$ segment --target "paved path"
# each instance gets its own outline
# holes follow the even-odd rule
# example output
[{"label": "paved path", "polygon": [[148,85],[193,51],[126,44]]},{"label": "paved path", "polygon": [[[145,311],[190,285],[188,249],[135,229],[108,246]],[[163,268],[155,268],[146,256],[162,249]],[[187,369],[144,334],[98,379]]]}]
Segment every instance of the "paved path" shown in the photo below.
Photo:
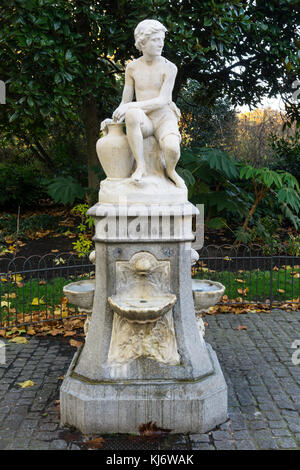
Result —
[{"label": "paved path", "polygon": [[[157,442],[149,442],[126,436],[106,436],[103,448],[113,450],[130,449],[168,449],[172,450],[197,449],[300,449],[300,366],[293,365],[291,358],[294,351],[291,346],[296,339],[300,340],[300,312],[289,313],[274,309],[270,314],[250,314],[244,315],[222,314],[204,317],[207,322],[206,339],[216,351],[228,385],[229,393],[229,420],[218,428],[209,433],[200,435],[173,435]],[[32,337],[27,344],[6,343],[6,364],[0,367],[0,449],[78,449],[85,448],[83,444],[84,438],[79,432],[59,427],[59,407],[55,402],[59,397],[59,386],[75,351],[68,342],[60,338],[46,338]],[[31,380],[35,383],[34,387],[22,389],[17,384],[26,380]],[[246,326],[246,330],[238,330],[239,325]]]}]

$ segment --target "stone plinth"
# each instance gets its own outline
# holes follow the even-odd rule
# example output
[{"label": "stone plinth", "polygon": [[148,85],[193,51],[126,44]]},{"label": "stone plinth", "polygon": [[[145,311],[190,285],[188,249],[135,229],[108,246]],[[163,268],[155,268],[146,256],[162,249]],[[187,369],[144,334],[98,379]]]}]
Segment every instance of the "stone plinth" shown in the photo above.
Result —
[{"label": "stone plinth", "polygon": [[[124,432],[137,433],[139,425],[151,421],[156,421],[158,426],[168,428],[175,432],[204,432],[227,420],[227,387],[215,353],[205,342],[197,327],[192,294],[191,266],[192,219],[198,211],[191,203],[171,206],[118,206],[97,204],[89,210],[89,215],[95,217],[96,233],[94,238],[96,250],[96,284],[93,309],[85,345],[76,354],[61,388],[61,423],[75,426],[85,433],[111,433]],[[135,311],[136,317],[127,316],[126,303]],[[158,319],[156,307],[161,298],[162,314]],[[144,302],[140,308],[133,299]],[[138,322],[130,320],[137,317]],[[119,305],[113,312],[114,305]]]}]

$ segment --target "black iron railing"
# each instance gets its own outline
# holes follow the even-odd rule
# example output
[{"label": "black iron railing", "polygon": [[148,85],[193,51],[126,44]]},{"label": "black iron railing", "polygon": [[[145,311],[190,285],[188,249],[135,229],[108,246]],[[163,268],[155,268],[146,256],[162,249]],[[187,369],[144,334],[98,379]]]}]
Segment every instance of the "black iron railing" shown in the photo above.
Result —
[{"label": "black iron railing", "polygon": [[238,304],[252,302],[263,302],[271,308],[287,301],[296,304],[300,302],[300,256],[291,255],[281,247],[281,252],[274,252],[272,245],[267,248],[268,254],[266,254],[266,248],[259,245],[246,246],[242,245],[236,247],[232,245],[209,245],[202,248],[199,252],[199,261],[192,271],[195,278],[215,280],[224,284],[226,288],[224,304]]},{"label": "black iron railing", "polygon": [[88,279],[94,276],[94,266],[88,259],[64,253],[58,254],[51,253],[43,256],[32,256],[26,259],[19,257],[13,259],[5,258],[0,258],[0,296],[1,300],[0,317],[0,328],[9,328],[13,326],[30,324],[84,315],[75,306],[68,303],[63,293],[63,286],[71,282],[83,279]]},{"label": "black iron railing", "polygon": [[[14,326],[31,324],[74,317],[83,315],[75,306],[69,304],[63,294],[63,287],[70,282],[94,277],[94,266],[88,259],[64,253],[58,254],[51,253],[44,256],[32,256],[26,259],[21,257],[12,258],[6,257],[0,257],[0,328],[10,328]],[[300,302],[300,256],[291,255],[287,252],[274,253],[272,246],[265,254],[265,248],[258,245],[235,247],[231,245],[210,245],[202,248],[199,252],[199,262],[191,269],[194,278],[215,280],[225,285],[226,290],[222,301],[223,305],[238,305],[250,303],[263,303],[270,308],[289,302],[296,305]]]}]

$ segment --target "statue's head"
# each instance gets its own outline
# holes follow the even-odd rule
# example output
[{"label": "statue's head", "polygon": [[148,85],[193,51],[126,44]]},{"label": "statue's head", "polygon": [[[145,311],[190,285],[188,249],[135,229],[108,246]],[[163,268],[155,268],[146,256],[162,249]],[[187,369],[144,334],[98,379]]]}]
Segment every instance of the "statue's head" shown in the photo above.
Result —
[{"label": "statue's head", "polygon": [[154,55],[160,55],[164,42],[165,34],[167,31],[163,24],[156,20],[144,20],[138,24],[134,31],[135,43],[136,48],[140,51],[143,52],[147,46],[147,44],[151,39],[153,43],[148,46],[153,54]]}]

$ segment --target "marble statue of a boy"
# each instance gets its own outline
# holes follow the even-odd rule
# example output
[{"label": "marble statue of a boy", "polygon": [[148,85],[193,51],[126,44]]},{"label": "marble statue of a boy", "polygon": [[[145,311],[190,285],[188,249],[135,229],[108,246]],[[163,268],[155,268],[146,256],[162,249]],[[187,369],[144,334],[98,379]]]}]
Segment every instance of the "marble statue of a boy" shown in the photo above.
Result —
[{"label": "marble statue of a boy", "polygon": [[[156,20],[144,20],[138,24],[134,32],[136,48],[141,51],[143,55],[137,59],[132,61],[127,65],[125,73],[125,84],[122,97],[122,102],[114,112],[113,117],[114,121],[122,122],[125,118],[127,138],[133,155],[136,161],[136,169],[131,177],[135,181],[140,181],[146,172],[143,150],[143,139],[150,136],[155,136],[164,155],[167,175],[177,187],[185,188],[185,184],[182,178],[176,173],[175,168],[180,156],[180,134],[178,128],[178,121],[181,113],[172,101],[172,93],[177,72],[176,65],[161,56],[164,43],[166,28]],[[136,101],[132,101],[135,95]]]}]

